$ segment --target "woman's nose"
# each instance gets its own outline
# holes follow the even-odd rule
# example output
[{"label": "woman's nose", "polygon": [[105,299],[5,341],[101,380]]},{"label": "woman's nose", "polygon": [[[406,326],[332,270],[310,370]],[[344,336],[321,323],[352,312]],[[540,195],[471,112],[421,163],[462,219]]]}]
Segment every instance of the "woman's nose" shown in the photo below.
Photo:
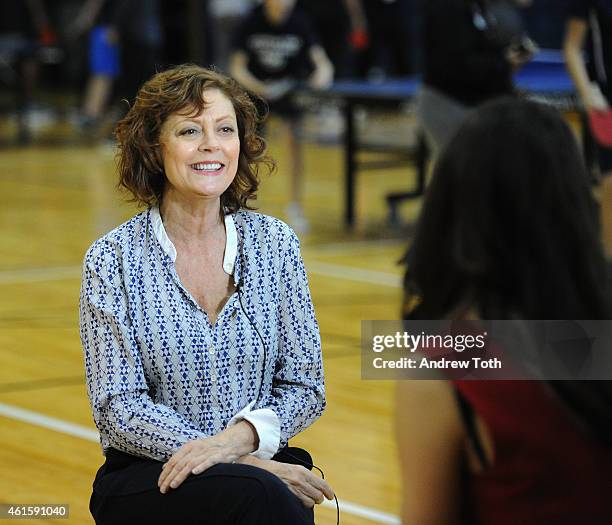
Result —
[{"label": "woman's nose", "polygon": [[221,148],[217,137],[213,134],[204,134],[198,148],[201,151],[215,151]]}]

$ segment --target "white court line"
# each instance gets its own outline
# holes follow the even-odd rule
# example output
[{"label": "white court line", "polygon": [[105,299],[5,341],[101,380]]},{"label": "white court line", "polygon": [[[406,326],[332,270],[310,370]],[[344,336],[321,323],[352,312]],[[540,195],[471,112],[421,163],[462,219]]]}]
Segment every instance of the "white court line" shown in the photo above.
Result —
[{"label": "white court line", "polygon": [[308,260],[306,267],[308,273],[311,274],[366,283],[397,288],[401,288],[401,276],[391,273],[365,269],[342,265],[312,261]]},{"label": "white court line", "polygon": [[382,239],[380,240],[369,240],[349,242],[342,242],[321,244],[305,245],[303,249],[305,253],[315,252],[317,255],[322,254],[330,256],[337,255],[348,255],[357,252],[361,252],[365,250],[370,250],[379,248],[398,247],[406,248],[406,240],[402,239]]},{"label": "white court line", "polygon": [[[401,521],[399,517],[395,515],[346,501],[339,500],[340,512],[340,523],[342,523],[342,513],[345,513],[370,520],[375,522],[387,525],[401,525]],[[335,502],[326,500],[320,505],[336,510]]]},{"label": "white court line", "polygon": [[[99,443],[99,436],[98,432],[90,428],[77,424],[71,423],[35,412],[6,404],[0,402],[0,416],[2,416],[38,426],[83,439]],[[400,525],[400,521],[398,517],[394,515],[347,501],[339,500],[340,511],[387,525]],[[327,507],[335,509],[335,502],[326,501],[322,504]]]},{"label": "white court line", "polygon": [[0,403],[0,415],[17,420],[46,428],[59,432],[91,441],[99,442],[99,436],[98,432],[89,428],[76,424],[66,422],[62,420],[10,405]]}]

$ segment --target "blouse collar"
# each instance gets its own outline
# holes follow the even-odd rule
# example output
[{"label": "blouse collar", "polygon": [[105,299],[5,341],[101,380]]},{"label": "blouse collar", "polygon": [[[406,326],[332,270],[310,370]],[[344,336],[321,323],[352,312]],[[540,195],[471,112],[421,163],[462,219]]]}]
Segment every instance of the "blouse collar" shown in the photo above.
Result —
[{"label": "blouse collar", "polygon": [[[226,242],[223,261],[223,268],[226,273],[230,275],[234,274],[234,269],[236,262],[238,247],[238,237],[233,215],[228,213],[224,217],[226,236]],[[150,210],[150,215],[154,233],[164,252],[175,262],[177,255],[176,248],[166,233],[158,206],[153,206]]]}]

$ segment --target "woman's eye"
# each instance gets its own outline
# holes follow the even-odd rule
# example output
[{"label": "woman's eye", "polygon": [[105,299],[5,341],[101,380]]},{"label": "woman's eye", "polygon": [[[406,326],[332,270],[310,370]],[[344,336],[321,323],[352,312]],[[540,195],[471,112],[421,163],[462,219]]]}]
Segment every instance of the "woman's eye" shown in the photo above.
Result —
[{"label": "woman's eye", "polygon": [[224,126],[221,128],[221,132],[225,134],[229,134],[234,132],[234,128],[230,126]]},{"label": "woman's eye", "polygon": [[196,134],[198,132],[196,129],[192,128],[188,128],[180,132],[180,135],[184,135],[189,136]]}]

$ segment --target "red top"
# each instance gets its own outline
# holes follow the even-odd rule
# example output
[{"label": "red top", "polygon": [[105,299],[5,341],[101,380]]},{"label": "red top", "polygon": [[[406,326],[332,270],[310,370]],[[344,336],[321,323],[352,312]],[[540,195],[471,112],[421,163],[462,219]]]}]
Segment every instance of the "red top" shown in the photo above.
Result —
[{"label": "red top", "polygon": [[470,523],[482,525],[612,525],[612,451],[601,445],[579,426],[561,402],[549,393],[545,385],[535,381],[455,381],[455,385],[463,396],[486,423],[492,436],[495,450],[493,464],[480,473],[470,476],[467,491],[471,515]]}]

